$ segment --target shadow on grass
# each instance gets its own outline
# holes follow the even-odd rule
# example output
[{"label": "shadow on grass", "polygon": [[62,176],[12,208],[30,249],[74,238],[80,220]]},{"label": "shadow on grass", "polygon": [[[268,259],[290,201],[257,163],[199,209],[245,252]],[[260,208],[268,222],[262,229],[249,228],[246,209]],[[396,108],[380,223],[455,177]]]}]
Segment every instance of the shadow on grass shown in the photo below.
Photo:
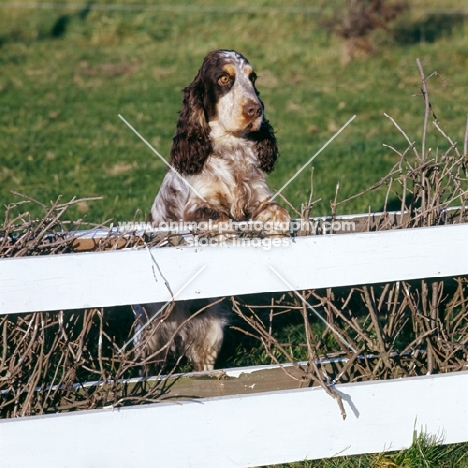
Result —
[{"label": "shadow on grass", "polygon": [[404,44],[427,43],[433,43],[445,36],[451,36],[455,30],[462,27],[467,17],[468,16],[461,13],[457,14],[436,13],[427,15],[422,19],[417,21],[407,26],[395,29],[395,39],[397,43]]}]

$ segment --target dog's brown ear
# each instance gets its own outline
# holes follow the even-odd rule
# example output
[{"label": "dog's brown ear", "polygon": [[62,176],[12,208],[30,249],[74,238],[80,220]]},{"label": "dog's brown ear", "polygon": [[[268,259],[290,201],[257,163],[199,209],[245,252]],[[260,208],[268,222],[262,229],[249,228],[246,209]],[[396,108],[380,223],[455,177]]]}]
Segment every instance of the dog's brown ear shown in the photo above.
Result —
[{"label": "dog's brown ear", "polygon": [[207,123],[204,109],[205,89],[201,69],[198,74],[190,85],[184,89],[183,104],[178,121],[171,151],[171,164],[181,175],[191,175],[201,173],[205,162],[212,150],[212,145],[209,135],[210,129]]},{"label": "dog's brown ear", "polygon": [[252,139],[255,141],[261,168],[264,172],[268,173],[272,172],[279,155],[277,141],[272,127],[267,120],[264,120],[259,130],[252,133]]}]

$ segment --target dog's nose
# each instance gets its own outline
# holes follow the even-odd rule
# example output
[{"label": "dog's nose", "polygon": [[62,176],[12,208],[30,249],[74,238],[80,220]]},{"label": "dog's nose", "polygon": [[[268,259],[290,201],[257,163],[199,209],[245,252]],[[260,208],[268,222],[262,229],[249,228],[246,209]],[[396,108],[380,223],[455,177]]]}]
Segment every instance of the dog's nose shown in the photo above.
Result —
[{"label": "dog's nose", "polygon": [[243,112],[244,116],[250,118],[255,118],[261,116],[262,110],[260,104],[256,102],[252,101],[251,101],[244,105]]}]

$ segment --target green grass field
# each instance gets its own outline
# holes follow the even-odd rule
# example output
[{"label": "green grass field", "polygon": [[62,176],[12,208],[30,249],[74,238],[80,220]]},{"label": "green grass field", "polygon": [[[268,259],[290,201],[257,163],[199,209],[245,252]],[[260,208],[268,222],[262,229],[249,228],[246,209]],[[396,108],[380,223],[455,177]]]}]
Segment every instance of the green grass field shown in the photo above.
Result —
[{"label": "green grass field", "polygon": [[[314,162],[314,199],[321,198],[313,211],[316,216],[330,213],[329,199],[334,198],[336,183],[340,183],[339,200],[361,191],[380,178],[397,160],[383,142],[404,150],[405,141],[384,116],[385,111],[396,119],[415,141],[420,139],[423,111],[421,98],[412,96],[419,91],[419,77],[415,61],[420,56],[427,74],[435,70],[445,75],[448,87],[435,77],[430,85],[434,109],[442,125],[455,138],[462,142],[466,116],[466,72],[468,60],[468,39],[462,24],[443,32],[434,43],[400,44],[386,33],[376,33],[374,41],[378,46],[373,58],[358,58],[346,66],[340,65],[343,41],[318,26],[323,15],[306,9],[309,2],[297,1],[287,6],[298,10],[283,9],[281,1],[246,3],[239,0],[228,4],[233,10],[226,9],[218,2],[200,1],[187,8],[185,2],[173,2],[168,10],[137,9],[126,11],[76,8],[28,9],[2,6],[0,18],[0,195],[3,205],[18,200],[10,191],[15,190],[46,202],[62,195],[64,199],[103,196],[102,201],[83,202],[66,214],[71,217],[85,217],[90,222],[125,221],[146,216],[165,172],[164,164],[117,118],[120,113],[159,151],[167,158],[181,103],[181,89],[192,81],[207,51],[217,48],[233,48],[247,56],[256,68],[260,77],[258,83],[269,119],[275,127],[281,147],[280,163],[269,179],[270,186],[278,190],[353,114],[358,117]],[[310,189],[310,171],[306,170],[283,193],[296,208],[307,201]],[[383,191],[367,195],[339,208],[348,213],[381,209],[384,197]],[[419,27],[421,11],[405,16],[408,29]],[[447,146],[446,140],[434,134],[432,145]],[[41,214],[37,207],[31,206],[33,216]],[[214,12],[208,7],[220,5]]]},{"label": "green grass field", "polygon": [[276,465],[275,468],[466,468],[468,465],[468,458],[465,444],[455,444],[443,446],[439,444],[440,440],[437,436],[420,435],[414,439],[413,443],[409,449],[385,454],[371,454],[358,457],[337,457],[333,459],[313,461],[283,465]]},{"label": "green grass field", "polygon": [[[103,200],[78,203],[66,212],[69,219],[83,218],[92,223],[144,220],[165,174],[165,166],[117,116],[121,113],[162,155],[168,157],[184,86],[191,82],[208,51],[219,48],[235,49],[248,57],[259,75],[258,86],[270,121],[276,129],[281,151],[279,165],[269,177],[270,188],[278,189],[353,115],[357,116],[350,125],[314,162],[314,199],[322,200],[315,205],[313,215],[328,215],[338,182],[340,186],[339,200],[364,190],[385,175],[398,159],[384,144],[403,150],[407,144],[383,113],[393,116],[415,142],[420,142],[424,107],[419,92],[420,80],[415,58],[420,58],[427,74],[436,71],[443,75],[447,84],[435,76],[429,83],[432,106],[442,126],[462,147],[467,115],[468,26],[459,15],[431,15],[425,9],[441,7],[436,0],[414,0],[411,11],[398,20],[397,29],[408,33],[406,38],[417,37],[421,30],[431,31],[426,42],[397,40],[382,30],[372,36],[377,49],[372,57],[360,56],[346,65],[341,64],[343,41],[319,26],[322,19],[332,14],[331,2],[298,0],[286,3],[280,0],[184,1],[154,1],[145,9],[141,0],[120,1],[127,9],[109,8],[117,2],[97,0],[94,8],[77,7],[77,1],[64,1],[61,8],[25,8],[0,0],[0,201],[3,206],[21,199],[10,191],[14,190],[46,203],[50,200],[95,197]],[[408,458],[401,454],[388,458],[370,456],[289,465],[293,467],[467,467],[463,448],[428,449],[433,456]],[[362,196],[338,208],[340,213],[356,213],[382,209],[385,189]],[[306,170],[282,193],[297,209],[310,198],[310,170]],[[432,127],[428,145],[443,150],[449,145]],[[463,0],[444,1],[446,9],[465,8]],[[38,205],[29,204],[32,217],[43,215]]]}]

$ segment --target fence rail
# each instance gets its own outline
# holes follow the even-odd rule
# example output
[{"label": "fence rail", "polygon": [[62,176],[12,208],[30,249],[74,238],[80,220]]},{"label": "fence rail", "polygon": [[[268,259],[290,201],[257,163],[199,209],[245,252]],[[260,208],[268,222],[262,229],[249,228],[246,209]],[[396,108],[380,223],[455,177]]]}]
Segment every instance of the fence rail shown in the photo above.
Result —
[{"label": "fence rail", "polygon": [[423,431],[440,436],[447,443],[466,441],[468,434],[467,404],[464,390],[468,384],[468,373],[463,372],[452,375],[448,374],[397,380],[338,385],[336,389],[342,396],[349,416],[343,421],[335,403],[321,388],[302,389],[253,395],[224,397],[175,403],[165,403],[114,410],[110,408],[102,410],[23,418],[18,420],[0,421],[0,443],[3,467],[57,466],[78,467],[121,467],[138,466],[219,468],[256,466],[300,460],[402,449],[411,445],[414,431]]},{"label": "fence rail", "polygon": [[111,306],[172,300],[172,293],[180,300],[265,292],[274,292],[367,284],[423,278],[437,278],[468,274],[468,224],[447,226],[342,235],[332,235],[301,237],[293,239],[275,239],[280,242],[287,241],[289,245],[279,247],[259,245],[214,247],[209,246],[141,249],[4,259],[0,261],[0,314]]}]

